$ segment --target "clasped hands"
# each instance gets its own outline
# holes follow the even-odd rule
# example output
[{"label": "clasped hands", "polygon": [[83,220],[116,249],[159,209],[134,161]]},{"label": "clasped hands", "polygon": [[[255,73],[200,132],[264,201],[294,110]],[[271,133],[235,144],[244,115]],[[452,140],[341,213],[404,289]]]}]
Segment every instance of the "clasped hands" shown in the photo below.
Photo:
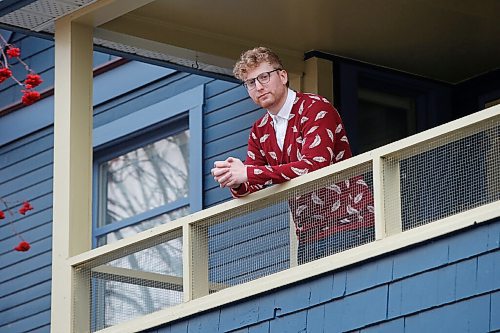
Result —
[{"label": "clasped hands", "polygon": [[247,169],[243,162],[237,158],[230,157],[223,161],[215,161],[213,170],[211,168],[211,173],[214,178],[220,185],[220,187],[225,187],[236,188],[248,180],[247,173]]}]

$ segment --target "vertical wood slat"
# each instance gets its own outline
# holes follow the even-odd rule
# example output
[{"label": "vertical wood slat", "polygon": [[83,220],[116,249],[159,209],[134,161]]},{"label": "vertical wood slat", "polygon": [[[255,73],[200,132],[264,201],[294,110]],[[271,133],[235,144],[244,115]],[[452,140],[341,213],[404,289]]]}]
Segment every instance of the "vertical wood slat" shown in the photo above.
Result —
[{"label": "vertical wood slat", "polygon": [[204,226],[197,226],[193,224],[187,224],[183,226],[183,281],[184,303],[209,294],[208,253],[208,227]]},{"label": "vertical wood slat", "polygon": [[290,261],[290,268],[298,266],[298,241],[295,229],[295,225],[292,212],[290,210],[289,214],[290,218],[289,223],[289,241],[290,247],[289,251]]},{"label": "vertical wood slat", "polygon": [[399,161],[394,161],[388,162],[386,158],[382,158],[383,163],[382,165],[384,182],[382,187],[383,189],[383,197],[385,210],[385,231],[387,236],[397,234],[402,232],[401,203],[400,169],[400,165]]},{"label": "vertical wood slat", "polygon": [[375,217],[375,239],[379,240],[391,235],[402,232],[401,207],[400,169],[400,163],[388,162],[384,156],[374,156],[373,161],[373,182]]}]

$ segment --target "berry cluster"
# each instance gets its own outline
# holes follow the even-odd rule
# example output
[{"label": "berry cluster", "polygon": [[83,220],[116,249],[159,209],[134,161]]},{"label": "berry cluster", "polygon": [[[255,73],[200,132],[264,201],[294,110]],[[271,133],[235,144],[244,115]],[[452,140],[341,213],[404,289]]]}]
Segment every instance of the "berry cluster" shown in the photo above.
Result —
[{"label": "berry cluster", "polygon": [[[24,88],[20,89],[23,94],[21,101],[24,105],[30,105],[38,101],[41,97],[40,93],[34,89],[42,83],[43,81],[40,76],[33,71],[21,58],[21,50],[18,48],[10,44],[0,35],[0,50],[1,54],[0,59],[0,84],[10,78],[14,80],[19,85]],[[12,71],[9,67],[9,62],[13,59],[17,59],[24,67],[27,73],[26,77],[21,81],[15,77]]]},{"label": "berry cluster", "polygon": [[[30,243],[24,240],[22,236],[17,232],[12,222],[13,221],[9,221],[14,232],[20,240],[19,244],[13,250],[20,252],[24,252],[28,251],[31,247]],[[15,213],[9,206],[9,203],[0,197],[0,201],[2,202],[5,207],[5,211],[0,209],[0,220],[6,219],[6,211],[12,217],[14,217]],[[17,211],[19,214],[24,215],[29,211],[33,210],[33,207],[30,202],[24,201],[21,207]]]}]

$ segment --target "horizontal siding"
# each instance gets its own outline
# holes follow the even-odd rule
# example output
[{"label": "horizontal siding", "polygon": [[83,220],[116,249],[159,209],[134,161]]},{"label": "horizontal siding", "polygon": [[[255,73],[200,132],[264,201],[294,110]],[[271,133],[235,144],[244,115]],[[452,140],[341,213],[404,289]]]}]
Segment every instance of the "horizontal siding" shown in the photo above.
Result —
[{"label": "horizontal siding", "polygon": [[[52,126],[39,131],[32,133],[28,136],[23,137],[11,142],[7,145],[0,146],[0,170],[13,164],[21,160],[28,158],[32,155],[31,150],[38,150],[42,151],[44,146],[45,149],[52,149],[53,145],[53,131]],[[43,147],[40,149],[36,147]]]},{"label": "horizontal siding", "polygon": [[23,319],[0,326],[0,332],[13,333],[29,332],[50,333],[50,318],[51,314],[49,309],[41,312],[25,317]]},{"label": "horizontal siding", "polygon": [[[5,200],[9,201],[11,210],[16,213],[12,217],[8,212],[5,222],[0,225],[0,237],[1,241],[0,258],[0,332],[26,332],[31,331],[48,332],[50,320],[50,295],[52,232],[52,212],[53,136],[51,128],[47,128],[0,147],[0,193]],[[31,249],[27,252],[17,252],[12,249],[21,241],[16,232],[31,244]],[[23,216],[16,212],[24,200],[29,200],[35,209]]]},{"label": "horizontal siding", "polygon": [[29,157],[15,164],[8,166],[4,168],[0,169],[0,183],[4,182],[1,180],[5,180],[11,178],[15,175],[16,177],[20,175],[28,173],[34,171],[37,167],[42,166],[52,165],[53,157],[53,151],[51,147],[37,154]]},{"label": "horizontal siding", "polygon": [[51,280],[46,280],[34,285],[27,288],[15,294],[15,298],[8,295],[4,295],[0,299],[0,311],[3,311],[7,309],[12,308],[17,305],[26,303],[34,299],[37,299],[46,295],[50,294],[51,288]]},{"label": "horizontal siding", "polygon": [[206,85],[206,102],[204,108],[203,129],[204,127],[203,138],[204,145],[203,154],[203,169],[204,203],[205,207],[209,207],[227,200],[231,198],[229,191],[226,189],[220,189],[218,185],[211,176],[210,171],[215,161],[220,160],[224,160],[230,156],[244,160],[246,156],[246,148],[250,129],[253,123],[262,116],[264,111],[256,106],[254,102],[250,99],[246,90],[243,86],[234,83],[219,81],[215,81]]},{"label": "horizontal siding", "polygon": [[239,302],[181,320],[173,324],[145,331],[151,333],[203,332],[205,328],[212,332],[262,332],[271,333],[294,332],[316,332],[320,333],[343,332],[371,333],[376,332],[491,332],[500,330],[500,218],[494,221],[466,229],[451,235],[360,264],[330,273]]}]

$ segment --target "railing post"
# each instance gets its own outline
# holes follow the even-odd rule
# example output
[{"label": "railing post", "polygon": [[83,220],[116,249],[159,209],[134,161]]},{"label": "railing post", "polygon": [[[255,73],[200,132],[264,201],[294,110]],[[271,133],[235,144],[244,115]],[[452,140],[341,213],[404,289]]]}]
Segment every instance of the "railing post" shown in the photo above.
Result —
[{"label": "railing post", "polygon": [[378,240],[390,235],[402,232],[401,208],[400,168],[399,161],[389,162],[385,156],[375,156],[373,162],[373,176],[374,196],[375,218],[375,238]]},{"label": "railing post", "polygon": [[[486,158],[486,169],[487,189],[487,193],[488,197],[492,198],[497,199],[500,192],[500,178],[496,172],[495,159],[493,158]],[[485,141],[489,143],[487,151],[490,156],[500,156],[500,133],[494,128],[484,134],[487,138]]]},{"label": "railing post", "polygon": [[290,220],[289,221],[289,248],[290,264],[290,268],[298,266],[298,242],[296,233],[295,229],[295,225],[292,212],[290,210],[289,216]]},{"label": "railing post", "polygon": [[198,226],[189,223],[183,226],[183,284],[184,302],[186,302],[209,294],[208,258],[208,228],[205,226]]}]

